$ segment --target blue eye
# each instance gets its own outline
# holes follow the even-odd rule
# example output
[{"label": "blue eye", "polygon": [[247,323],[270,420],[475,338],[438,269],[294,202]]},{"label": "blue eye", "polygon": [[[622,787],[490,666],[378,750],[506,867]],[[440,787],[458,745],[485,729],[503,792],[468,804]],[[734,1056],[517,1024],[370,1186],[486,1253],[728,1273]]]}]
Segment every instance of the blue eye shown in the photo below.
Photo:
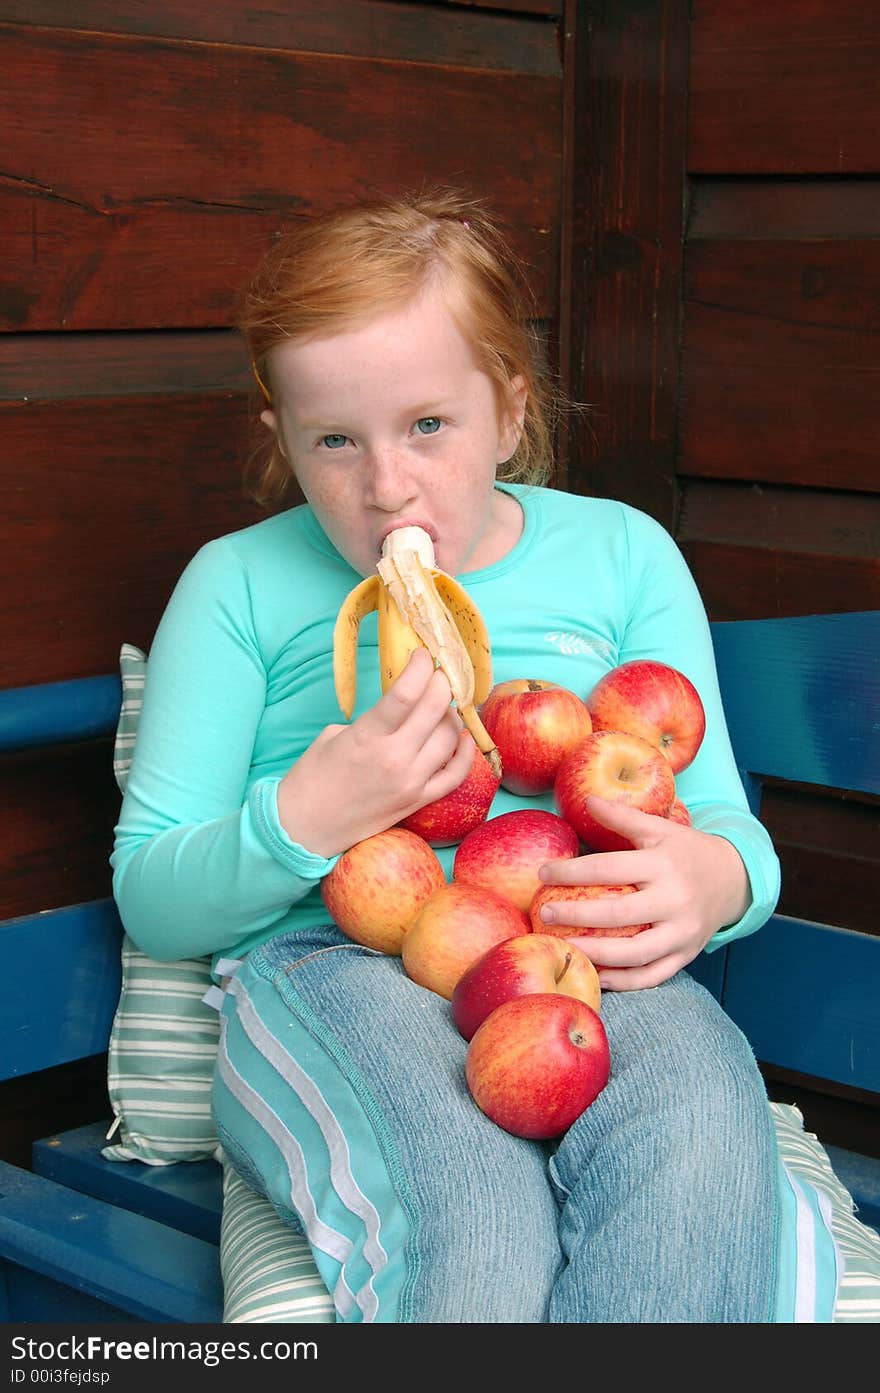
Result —
[{"label": "blue eye", "polygon": [[345,435],[337,433],[332,433],[322,437],[321,444],[331,450],[337,450],[343,447],[346,443],[348,438]]},{"label": "blue eye", "polygon": [[419,418],[416,424],[416,430],[423,435],[430,435],[435,433],[441,428],[441,422],[439,418],[431,417]]}]

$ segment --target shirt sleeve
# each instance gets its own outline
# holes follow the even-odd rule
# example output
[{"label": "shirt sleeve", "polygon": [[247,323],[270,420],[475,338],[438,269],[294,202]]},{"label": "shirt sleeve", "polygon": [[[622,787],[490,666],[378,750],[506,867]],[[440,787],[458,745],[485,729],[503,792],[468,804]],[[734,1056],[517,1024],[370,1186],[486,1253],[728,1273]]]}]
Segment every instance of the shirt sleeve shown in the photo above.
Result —
[{"label": "shirt sleeve", "polygon": [[162,961],[216,953],[275,923],[325,875],[337,859],[318,857],[290,840],[278,819],[277,800],[278,777],[249,782],[254,743],[266,697],[266,671],[254,630],[246,569],[225,539],[205,546],[185,570],[162,618],[150,652],[142,715],[112,852],[113,891],[125,929],[143,952]]},{"label": "shirt sleeve", "polygon": [[705,946],[709,952],[758,929],[772,915],[780,893],[780,865],[768,831],[751,812],[733,754],[716,671],[710,627],[698,589],[682,555],[671,536],[654,519],[630,509],[626,513],[632,591],[627,598],[627,624],[621,640],[618,662],[650,658],[669,664],[685,674],[694,684],[704,704],[706,723],[705,737],[693,762],[676,776],[676,793],[686,804],[696,829],[726,838],[735,846],[745,865],[751,889],[751,903],[739,922],[721,928]]}]

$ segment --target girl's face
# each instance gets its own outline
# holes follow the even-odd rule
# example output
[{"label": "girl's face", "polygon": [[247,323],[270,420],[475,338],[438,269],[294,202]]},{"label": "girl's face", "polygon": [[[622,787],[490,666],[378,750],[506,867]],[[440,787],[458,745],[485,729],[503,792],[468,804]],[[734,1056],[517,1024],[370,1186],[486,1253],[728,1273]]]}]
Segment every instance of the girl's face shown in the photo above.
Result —
[{"label": "girl's face", "polygon": [[437,565],[453,574],[479,569],[508,553],[523,528],[521,510],[511,497],[494,489],[496,468],[514,453],[521,430],[525,391],[519,378],[511,384],[509,410],[500,418],[493,382],[477,365],[473,351],[450,314],[442,287],[435,283],[405,308],[381,314],[339,334],[307,340],[290,340],[270,351],[275,410],[262,413],[326,534],[355,570],[365,576],[374,571],[386,534],[400,525],[420,525],[434,538]]}]

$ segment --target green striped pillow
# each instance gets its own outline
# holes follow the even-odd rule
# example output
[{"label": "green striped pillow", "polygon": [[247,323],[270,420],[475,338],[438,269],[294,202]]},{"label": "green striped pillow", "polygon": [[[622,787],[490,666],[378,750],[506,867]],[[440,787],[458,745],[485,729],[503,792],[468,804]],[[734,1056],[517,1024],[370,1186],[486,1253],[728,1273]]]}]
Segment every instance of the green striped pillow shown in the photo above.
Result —
[{"label": "green striped pillow", "polygon": [[[109,1160],[138,1161],[159,1165],[185,1160],[199,1160],[217,1155],[218,1141],[211,1115],[211,1087],[219,1030],[219,1016],[201,999],[212,983],[209,958],[167,963],[148,959],[125,934],[122,947],[122,986],[110,1038],[108,1056],[108,1089],[115,1120],[102,1153]],[[142,704],[147,661],[141,649],[125,643],[120,654],[122,701],[113,754],[114,770],[120,789],[124,791],[132,756]]]}]

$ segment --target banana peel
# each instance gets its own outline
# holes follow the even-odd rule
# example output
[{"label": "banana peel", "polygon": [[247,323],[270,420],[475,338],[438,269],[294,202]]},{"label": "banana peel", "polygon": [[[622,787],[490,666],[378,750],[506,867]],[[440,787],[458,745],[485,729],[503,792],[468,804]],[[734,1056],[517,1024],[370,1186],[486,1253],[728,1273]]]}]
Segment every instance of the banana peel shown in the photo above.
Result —
[{"label": "banana peel", "polygon": [[360,582],[349,594],[338,612],[334,633],[334,680],[337,699],[346,719],[350,719],[355,706],[358,634],[361,622],[370,612],[377,611],[380,678],[383,694],[399,676],[416,649],[423,646],[446,675],[459,716],[488,761],[496,777],[501,778],[501,760],[496,745],[482,723],[477,709],[492,688],[491,646],[485,624],[475,603],[455,579],[435,566],[433,541],[420,527],[402,527],[388,534],[375,574]]}]

